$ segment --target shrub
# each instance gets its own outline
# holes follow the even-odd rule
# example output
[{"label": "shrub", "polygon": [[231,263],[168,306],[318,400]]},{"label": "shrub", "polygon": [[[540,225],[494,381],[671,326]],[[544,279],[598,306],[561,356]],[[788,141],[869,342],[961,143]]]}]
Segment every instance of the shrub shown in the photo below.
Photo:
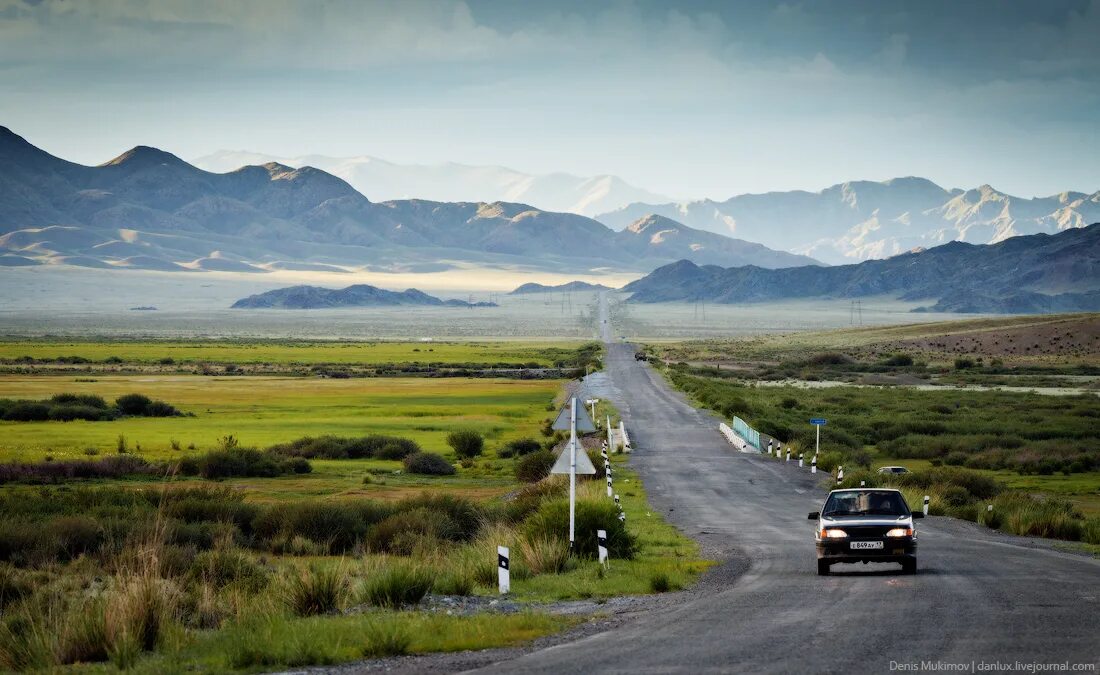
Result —
[{"label": "shrub", "polygon": [[150,417],[166,417],[179,416],[181,413],[173,406],[162,401],[152,401],[144,408],[144,415]]},{"label": "shrub", "polygon": [[[219,479],[231,477],[274,477],[283,474],[283,467],[271,456],[254,449],[230,449],[213,451],[199,458],[197,462],[198,473],[203,477],[209,479]],[[185,466],[181,464],[181,472]]]},{"label": "shrub", "polygon": [[526,455],[517,462],[514,470],[516,478],[521,481],[531,483],[538,482],[550,475],[550,471],[556,461],[556,457],[553,452],[546,450],[539,451]]},{"label": "shrub", "polygon": [[954,364],[954,368],[957,370],[961,370],[973,368],[975,366],[975,362],[972,359],[960,357],[955,359]]},{"label": "shrub", "polygon": [[452,475],[456,472],[454,467],[442,457],[434,453],[420,452],[405,457],[404,462],[404,468],[409,473],[431,475]]},{"label": "shrub", "polygon": [[[632,559],[636,553],[637,543],[635,537],[626,530],[625,526],[618,518],[618,512],[614,503],[605,499],[591,500],[581,499],[576,502],[575,523],[575,552],[579,555],[591,558],[597,555],[597,530],[606,529],[609,556],[621,559]],[[563,540],[567,535],[569,524],[569,505],[567,499],[555,499],[543,503],[535,513],[529,517],[524,526],[524,534],[528,540],[553,539]]]},{"label": "shrub", "polygon": [[331,613],[340,609],[346,597],[348,589],[348,581],[345,572],[334,565],[326,568],[312,567],[307,570],[302,570],[291,576],[287,584],[285,599],[292,612],[299,616],[312,616]]},{"label": "shrub", "polygon": [[3,415],[3,419],[9,421],[45,421],[49,419],[50,409],[48,404],[26,401],[24,402],[17,402],[7,408]]},{"label": "shrub", "polygon": [[523,438],[510,441],[503,446],[498,451],[498,456],[504,458],[521,457],[538,451],[542,448],[542,444],[537,440],[530,438]]},{"label": "shrub", "polygon": [[457,457],[462,458],[471,458],[482,454],[484,446],[484,440],[481,434],[473,430],[459,430],[450,433],[447,437],[447,443],[454,451]]},{"label": "shrub", "polygon": [[805,362],[809,365],[821,366],[840,365],[844,365],[852,363],[852,359],[844,354],[833,352],[826,352],[812,356]]},{"label": "shrub", "polygon": [[69,404],[63,405],[56,405],[49,409],[48,419],[55,421],[71,421],[76,420],[97,421],[111,418],[109,412],[103,409],[85,405]]},{"label": "shrub", "polygon": [[903,353],[898,353],[890,356],[883,361],[883,364],[889,366],[904,367],[913,366],[914,361],[911,355]]},{"label": "shrub", "polygon": [[362,541],[370,526],[389,515],[389,507],[371,502],[349,502],[311,501],[276,505],[258,513],[252,524],[254,534],[260,542],[270,543],[278,540],[289,541],[297,535],[322,545],[332,553],[341,553],[349,551]]},{"label": "shrub", "polygon": [[416,565],[389,565],[370,577],[362,588],[362,600],[370,605],[394,609],[418,604],[433,586],[433,574],[428,570]]},{"label": "shrub", "polygon": [[381,459],[400,460],[406,456],[420,451],[420,447],[415,441],[398,437],[379,435],[370,435],[356,438],[346,438],[333,436],[303,437],[290,442],[269,447],[268,452],[278,455],[310,458],[345,459],[376,458]]},{"label": "shrub", "polygon": [[457,538],[455,535],[457,528],[454,523],[445,513],[425,508],[418,508],[407,511],[402,511],[381,521],[371,529],[367,540],[370,550],[401,555],[410,555],[419,543],[425,540],[433,540],[437,541]]},{"label": "shrub", "polygon": [[144,416],[147,407],[153,402],[150,398],[141,394],[133,393],[118,397],[115,402],[115,406],[118,410],[120,414],[130,416]]},{"label": "shrub", "polygon": [[293,457],[280,462],[280,466],[282,473],[307,474],[312,472],[312,466],[307,459],[300,457]]}]

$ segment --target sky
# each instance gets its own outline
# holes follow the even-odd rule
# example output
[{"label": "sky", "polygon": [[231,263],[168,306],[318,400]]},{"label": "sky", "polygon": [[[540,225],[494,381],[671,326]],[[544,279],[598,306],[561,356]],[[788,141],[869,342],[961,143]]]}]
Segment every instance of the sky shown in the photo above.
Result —
[{"label": "sky", "polygon": [[1021,196],[1100,190],[1100,0],[982,1],[713,2],[320,0],[0,0],[0,123],[57,156],[87,164],[99,164],[135,145],[153,145],[190,160],[223,148],[282,156],[367,154],[401,163],[497,164],[535,173],[614,174],[633,184],[679,199],[726,198],[739,193],[794,189],[816,190],[848,180],[920,175],[952,188],[986,185]]}]

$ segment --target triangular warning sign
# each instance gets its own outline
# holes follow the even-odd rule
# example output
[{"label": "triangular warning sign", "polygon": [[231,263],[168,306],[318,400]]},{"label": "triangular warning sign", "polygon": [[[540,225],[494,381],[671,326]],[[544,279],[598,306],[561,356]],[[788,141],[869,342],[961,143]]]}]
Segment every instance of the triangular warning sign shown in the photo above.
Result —
[{"label": "triangular warning sign", "polygon": [[[576,415],[576,429],[578,433],[588,433],[596,431],[595,426],[589,414],[583,404],[578,400]],[[568,404],[562,408],[552,426],[554,430],[570,431],[570,405]]]},{"label": "triangular warning sign", "polygon": [[[575,473],[578,475],[592,475],[596,473],[596,469],[587,454],[583,446],[578,441],[576,455],[576,464]],[[568,475],[570,472],[570,452],[569,445],[567,442],[563,451],[562,451],[551,470],[551,474],[563,474]]]}]

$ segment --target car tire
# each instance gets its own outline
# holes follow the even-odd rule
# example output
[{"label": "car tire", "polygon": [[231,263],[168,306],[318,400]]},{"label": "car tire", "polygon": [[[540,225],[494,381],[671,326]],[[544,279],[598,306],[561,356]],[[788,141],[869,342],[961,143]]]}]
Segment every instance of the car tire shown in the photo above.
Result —
[{"label": "car tire", "polygon": [[917,564],[916,557],[902,562],[903,573],[910,575],[917,573]]},{"label": "car tire", "polygon": [[817,560],[817,572],[819,576],[824,576],[829,575],[830,571],[830,563],[824,560]]}]

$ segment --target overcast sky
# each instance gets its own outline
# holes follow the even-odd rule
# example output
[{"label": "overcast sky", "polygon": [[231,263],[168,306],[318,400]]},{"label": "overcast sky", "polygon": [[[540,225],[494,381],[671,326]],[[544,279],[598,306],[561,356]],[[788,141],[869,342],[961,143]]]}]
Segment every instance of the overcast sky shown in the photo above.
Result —
[{"label": "overcast sky", "polygon": [[992,186],[1020,196],[1100,190],[1100,0],[851,2],[534,2],[205,0],[0,0],[0,122],[56,155],[84,163],[100,163],[136,144],[154,145],[189,159],[220,149],[243,149],[284,156],[312,153],[340,156],[367,154],[403,163],[499,164],[531,172],[612,173],[642,187],[678,198],[726,198],[736,193],[799,188],[816,190],[841,181],[921,174],[949,187]]}]

